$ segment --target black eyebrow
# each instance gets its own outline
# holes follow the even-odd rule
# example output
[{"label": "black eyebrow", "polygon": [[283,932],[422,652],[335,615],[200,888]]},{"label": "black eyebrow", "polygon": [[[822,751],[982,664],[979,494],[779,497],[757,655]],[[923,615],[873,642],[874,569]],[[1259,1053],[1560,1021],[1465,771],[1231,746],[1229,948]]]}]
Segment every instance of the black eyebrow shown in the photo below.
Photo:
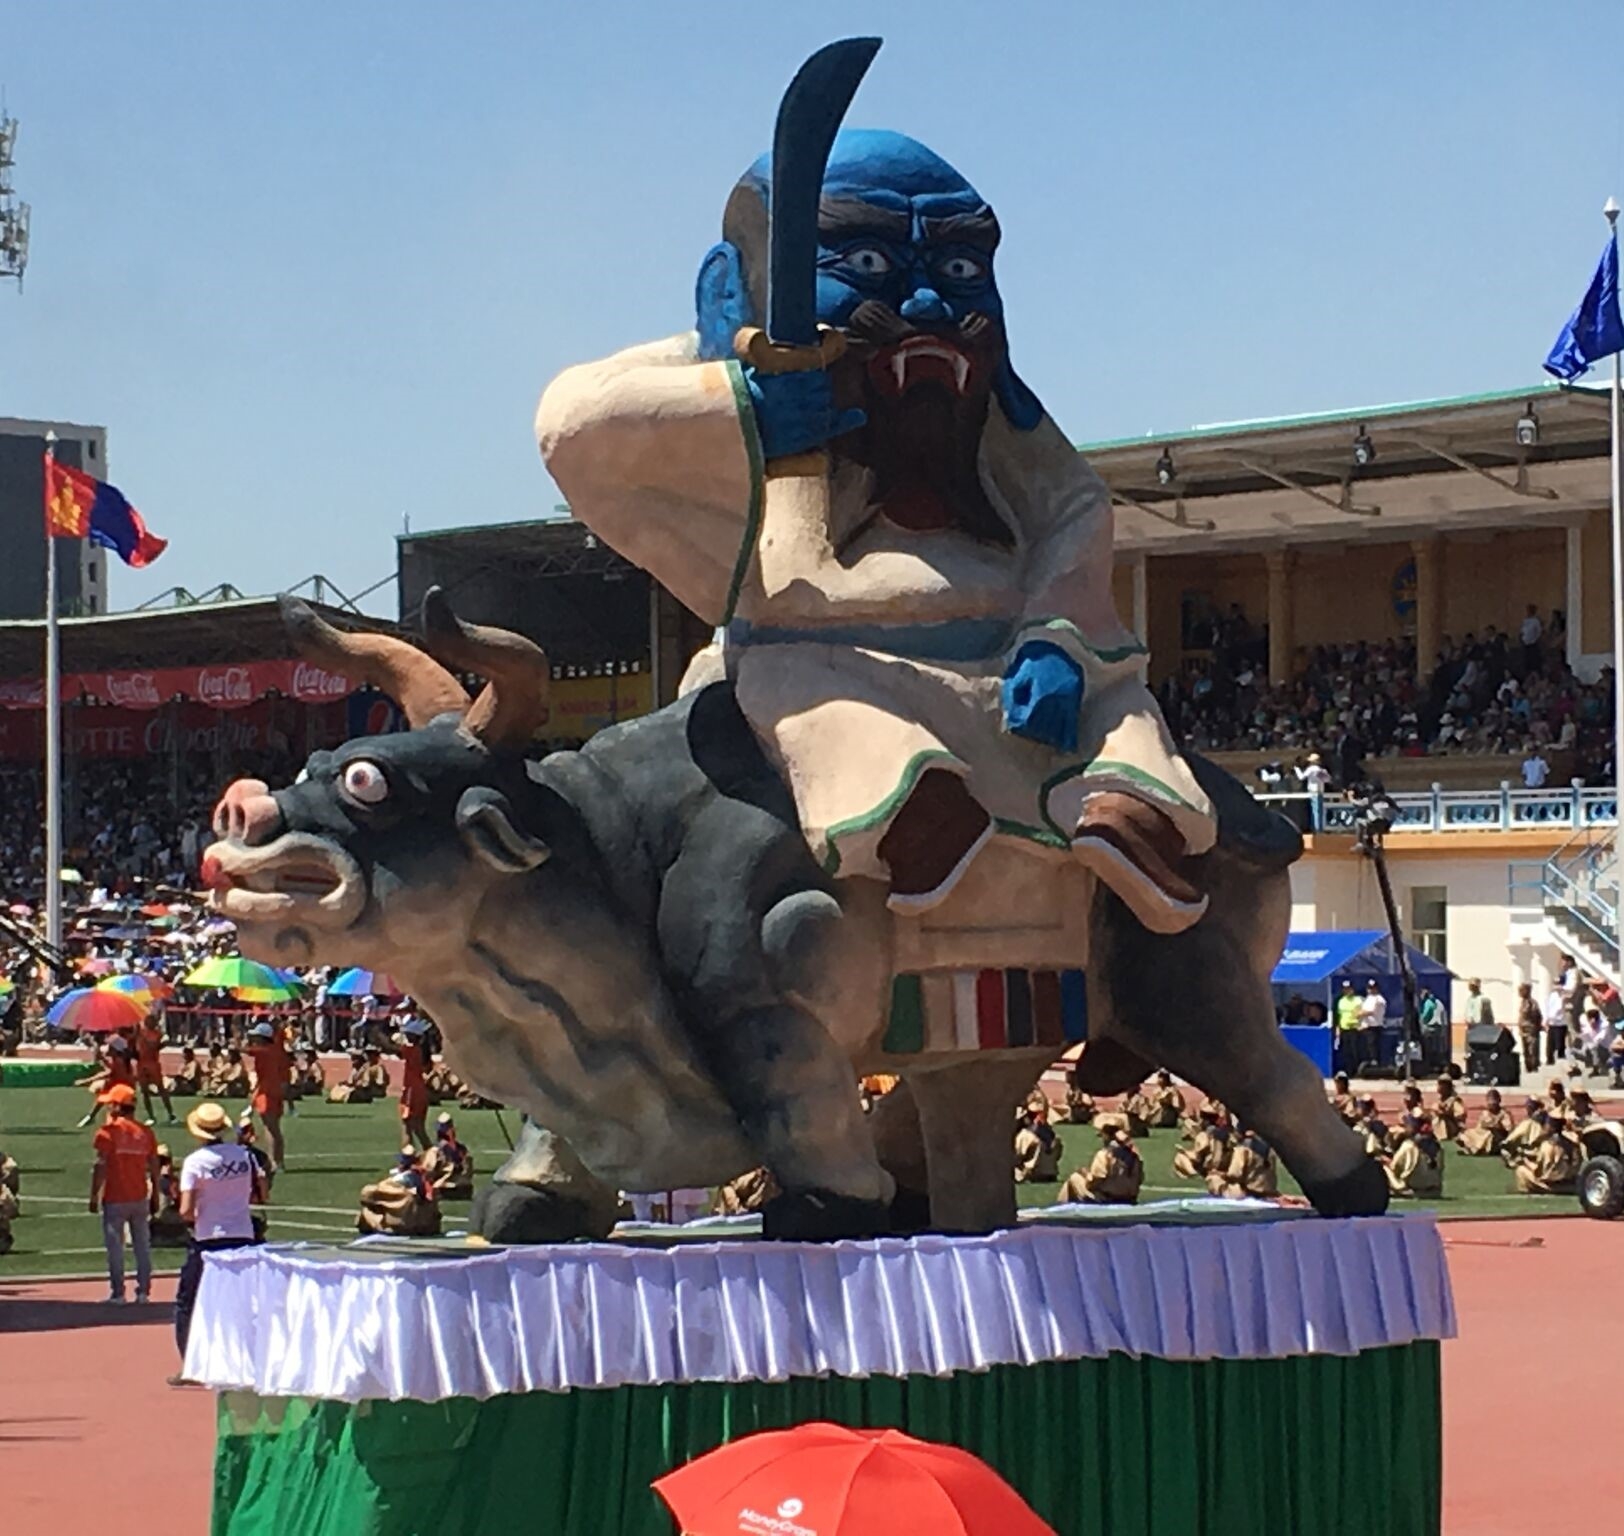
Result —
[{"label": "black eyebrow", "polygon": [[959,243],[974,246],[990,253],[996,248],[1001,237],[1001,230],[996,216],[990,207],[985,206],[973,212],[954,214],[939,218],[926,217],[923,221],[923,232],[927,240],[936,243]]},{"label": "black eyebrow", "polygon": [[907,211],[886,209],[857,198],[824,197],[820,202],[818,220],[820,237],[830,243],[865,236],[873,236],[906,242],[912,231],[912,217]]}]

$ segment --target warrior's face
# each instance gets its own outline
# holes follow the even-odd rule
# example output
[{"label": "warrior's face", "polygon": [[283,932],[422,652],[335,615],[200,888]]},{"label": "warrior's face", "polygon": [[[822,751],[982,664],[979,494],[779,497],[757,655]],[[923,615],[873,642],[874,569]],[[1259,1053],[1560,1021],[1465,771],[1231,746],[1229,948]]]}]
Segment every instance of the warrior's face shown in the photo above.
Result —
[{"label": "warrior's face", "polygon": [[[851,346],[836,372],[837,401],[863,407],[869,424],[834,443],[833,451],[873,471],[875,509],[897,524],[920,531],[952,527],[989,542],[1008,545],[1013,537],[983,495],[976,466],[981,435],[994,397],[1016,428],[1034,427],[1043,409],[1010,368],[1003,307],[992,266],[1001,231],[990,207],[961,174],[921,144],[898,133],[858,130],[839,134],[826,169],[819,220],[816,296],[819,322],[846,333]],[[698,285],[701,344],[712,355],[724,355],[736,324],[759,323],[765,312],[766,231],[770,160],[763,156],[741,182],[729,204],[725,243],[708,257]],[[729,257],[735,262],[732,283],[722,282]]]}]

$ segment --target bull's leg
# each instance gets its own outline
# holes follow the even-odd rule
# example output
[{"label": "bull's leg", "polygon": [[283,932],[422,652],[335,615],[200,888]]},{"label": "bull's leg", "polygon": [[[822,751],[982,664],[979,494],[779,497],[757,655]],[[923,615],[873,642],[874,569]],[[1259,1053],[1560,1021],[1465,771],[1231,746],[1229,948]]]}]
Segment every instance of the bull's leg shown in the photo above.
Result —
[{"label": "bull's leg", "polygon": [[1014,1111],[1025,1099],[1053,1053],[1041,1051],[1016,1055],[966,1055],[940,1063],[925,1062],[901,1070],[917,1111],[928,1183],[930,1229],[937,1232],[982,1233],[1013,1225],[1016,1217],[1013,1145]]},{"label": "bull's leg", "polygon": [[[1148,933],[1109,890],[1097,888],[1092,918],[1089,978],[1091,1015],[1102,1035],[1114,1036],[1147,1059],[1166,1066],[1227,1105],[1273,1145],[1318,1211],[1326,1215],[1377,1214],[1386,1208],[1389,1190],[1381,1167],[1366,1157],[1360,1142],[1328,1104],[1322,1082],[1307,1059],[1285,1042],[1276,1023],[1268,979],[1289,924],[1289,881],[1285,872],[1263,872],[1219,849],[1202,861],[1211,906],[1203,920],[1181,935]],[[1167,1006],[1169,982],[1177,996],[1177,1007]]]},{"label": "bull's leg", "polygon": [[865,1235],[887,1229],[894,1182],[880,1165],[860,1103],[851,1062],[814,1018],[790,1003],[775,1003],[748,1009],[732,1017],[715,1038],[724,1045],[710,1061],[763,1164],[772,1171],[784,1193],[764,1211],[764,1228],[768,1236],[815,1238]]},{"label": "bull's leg", "polygon": [[479,1192],[470,1211],[470,1230],[492,1242],[513,1243],[563,1242],[582,1237],[600,1239],[608,1235],[615,1222],[619,1203],[617,1193],[586,1170],[566,1141],[525,1117],[511,1155],[492,1175],[492,1182]]}]

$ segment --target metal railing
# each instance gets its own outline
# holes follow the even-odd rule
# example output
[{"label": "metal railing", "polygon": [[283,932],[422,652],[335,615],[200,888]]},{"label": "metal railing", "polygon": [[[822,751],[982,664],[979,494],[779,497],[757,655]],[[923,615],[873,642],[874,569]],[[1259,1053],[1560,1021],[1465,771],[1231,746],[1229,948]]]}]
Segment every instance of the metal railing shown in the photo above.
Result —
[{"label": "metal railing", "polygon": [[[1520,790],[1503,783],[1497,790],[1457,790],[1405,791],[1388,794],[1397,811],[1391,831],[1396,838],[1411,832],[1501,832],[1515,830],[1574,831],[1617,827],[1618,799],[1616,787]],[[1299,793],[1261,793],[1256,798],[1279,809],[1308,831],[1354,834],[1359,808],[1336,795]]]}]

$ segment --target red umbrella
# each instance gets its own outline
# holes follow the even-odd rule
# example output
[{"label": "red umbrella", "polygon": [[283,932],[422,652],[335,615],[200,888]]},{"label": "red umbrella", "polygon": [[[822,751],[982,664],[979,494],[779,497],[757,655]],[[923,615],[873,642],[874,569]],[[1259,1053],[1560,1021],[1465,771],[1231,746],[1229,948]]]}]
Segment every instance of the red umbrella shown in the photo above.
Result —
[{"label": "red umbrella", "polygon": [[670,1507],[686,1536],[731,1536],[752,1531],[793,1536],[891,1536],[900,1529],[952,1536],[1055,1536],[1054,1532],[994,1470],[964,1450],[917,1439],[895,1429],[858,1429],[816,1421],[789,1429],[757,1433],[720,1447],[655,1481],[653,1486]]}]

